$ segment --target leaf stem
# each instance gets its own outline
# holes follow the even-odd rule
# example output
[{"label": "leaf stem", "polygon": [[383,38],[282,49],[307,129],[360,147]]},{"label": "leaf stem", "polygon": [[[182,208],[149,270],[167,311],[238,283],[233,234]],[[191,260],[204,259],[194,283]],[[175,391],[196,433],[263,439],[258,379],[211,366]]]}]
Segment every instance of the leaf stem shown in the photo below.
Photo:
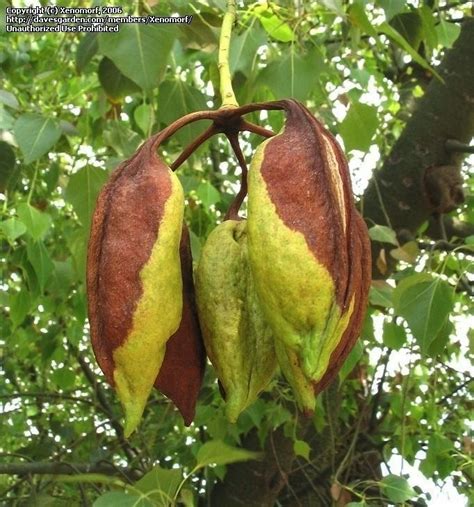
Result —
[{"label": "leaf stem", "polygon": [[222,103],[221,108],[231,108],[238,107],[238,103],[235,96],[232,86],[232,82],[229,64],[229,54],[231,34],[236,15],[236,4],[235,0],[228,0],[227,5],[227,9],[223,19],[219,43],[218,65],[220,80],[220,91],[222,99]]}]

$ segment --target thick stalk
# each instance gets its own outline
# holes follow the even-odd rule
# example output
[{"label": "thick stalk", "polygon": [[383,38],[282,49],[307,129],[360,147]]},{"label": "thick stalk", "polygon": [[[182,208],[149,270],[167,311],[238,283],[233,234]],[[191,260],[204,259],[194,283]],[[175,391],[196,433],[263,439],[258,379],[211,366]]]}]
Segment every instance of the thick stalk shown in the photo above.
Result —
[{"label": "thick stalk", "polygon": [[222,103],[221,108],[228,108],[239,107],[233,90],[229,62],[229,55],[231,34],[236,15],[236,5],[235,0],[228,0],[227,5],[227,10],[224,16],[220,36],[219,47],[218,66],[220,78],[220,91],[222,99]]}]

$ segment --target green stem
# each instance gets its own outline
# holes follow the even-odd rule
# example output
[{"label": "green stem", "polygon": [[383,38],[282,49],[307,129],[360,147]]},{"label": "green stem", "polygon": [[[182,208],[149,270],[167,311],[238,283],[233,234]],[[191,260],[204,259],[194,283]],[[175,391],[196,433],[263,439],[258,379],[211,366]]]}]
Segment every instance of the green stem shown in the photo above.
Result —
[{"label": "green stem", "polygon": [[229,54],[231,34],[236,15],[236,5],[235,0],[228,0],[227,5],[227,10],[224,16],[222,26],[219,43],[219,47],[218,66],[220,78],[220,91],[222,99],[222,104],[221,108],[230,108],[239,107],[233,90],[229,62]]}]

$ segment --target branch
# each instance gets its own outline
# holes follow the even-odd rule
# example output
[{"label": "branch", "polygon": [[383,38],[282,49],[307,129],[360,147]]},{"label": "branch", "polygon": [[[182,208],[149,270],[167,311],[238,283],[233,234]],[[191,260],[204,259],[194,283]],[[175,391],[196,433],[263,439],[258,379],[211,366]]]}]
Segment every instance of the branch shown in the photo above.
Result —
[{"label": "branch", "polygon": [[28,463],[16,463],[0,464],[0,475],[17,475],[21,476],[30,475],[71,475],[87,473],[94,473],[107,475],[120,476],[128,478],[137,478],[136,470],[116,466],[109,463],[72,463],[30,462]]}]

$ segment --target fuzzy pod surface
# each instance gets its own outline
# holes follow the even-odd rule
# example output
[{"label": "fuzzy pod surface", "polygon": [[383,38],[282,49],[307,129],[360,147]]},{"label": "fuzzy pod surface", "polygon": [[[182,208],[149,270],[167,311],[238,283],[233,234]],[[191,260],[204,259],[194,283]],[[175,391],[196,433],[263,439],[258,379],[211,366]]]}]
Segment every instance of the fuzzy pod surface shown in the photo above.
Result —
[{"label": "fuzzy pod surface", "polygon": [[125,411],[125,435],[130,435],[139,423],[147,400],[164,359],[167,341],[177,330],[182,319],[183,293],[179,248],[181,236],[184,204],[183,190],[177,177],[158,157],[150,143],[145,143],[133,157],[119,165],[99,194],[93,218],[88,250],[87,271],[88,305],[92,344],[98,363],[110,384],[114,386]]},{"label": "fuzzy pod surface", "polygon": [[347,162],[336,140],[302,104],[288,99],[285,103],[286,121],[283,131],[261,144],[257,149],[251,163],[248,179],[248,251],[253,278],[265,317],[270,324],[276,339],[275,345],[280,367],[293,389],[299,406],[308,413],[314,410],[316,394],[335,376],[359,335],[366,307],[370,282],[370,246],[367,229],[354,204]]},{"label": "fuzzy pod surface", "polygon": [[247,221],[227,220],[220,224],[212,231],[204,245],[196,273],[196,294],[200,320],[207,353],[211,362],[215,368],[225,395],[227,419],[231,422],[235,422],[241,412],[257,399],[258,394],[267,387],[275,371],[276,363],[272,332],[263,316],[250,272],[247,249]]}]

